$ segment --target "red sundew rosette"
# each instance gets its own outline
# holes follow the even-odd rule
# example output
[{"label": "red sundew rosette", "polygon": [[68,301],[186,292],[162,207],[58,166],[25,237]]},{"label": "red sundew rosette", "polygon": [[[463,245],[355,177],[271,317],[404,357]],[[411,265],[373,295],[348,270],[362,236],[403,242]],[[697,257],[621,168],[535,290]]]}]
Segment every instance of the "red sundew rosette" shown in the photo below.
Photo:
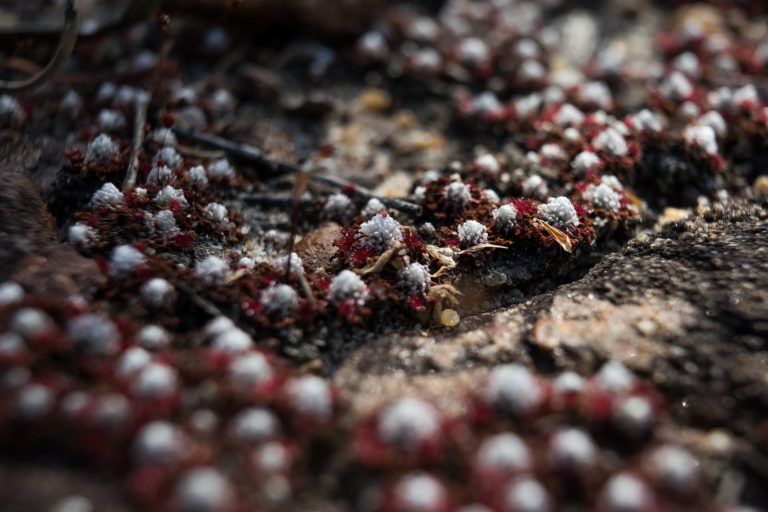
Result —
[{"label": "red sundew rosette", "polygon": [[[500,493],[506,483],[515,478],[535,475],[537,468],[536,455],[532,446],[528,445],[524,439],[511,430],[507,430],[485,437],[479,445],[475,447],[471,454],[467,454],[470,479],[475,489],[474,494],[486,503],[496,503],[501,500]],[[501,435],[509,433],[520,439],[527,450],[526,454],[527,460],[521,460],[516,467],[505,466],[494,466],[480,460],[480,452],[483,447],[483,443],[488,441],[496,435]]]},{"label": "red sundew rosette", "polygon": [[297,378],[292,379],[285,377],[279,390],[275,391],[272,396],[278,396],[273,406],[292,427],[298,438],[312,438],[333,435],[337,430],[340,414],[343,408],[343,401],[341,392],[328,384],[327,388],[329,401],[329,408],[326,415],[321,412],[309,410],[301,403],[301,399],[294,395],[291,385]]},{"label": "red sundew rosette", "polygon": [[[0,401],[0,431],[3,435],[2,445],[8,444],[14,448],[27,445],[39,447],[47,447],[49,442],[58,438],[58,432],[47,428],[56,417],[55,410],[58,399],[67,384],[63,379],[59,379],[56,375],[30,375],[29,379],[11,391],[6,390]],[[21,394],[34,388],[42,388],[49,398],[41,409],[30,413],[29,409],[25,410]]]},{"label": "red sundew rosette", "polygon": [[447,431],[452,430],[450,421],[441,416],[439,426],[434,436],[421,440],[412,447],[400,446],[392,446],[382,439],[379,430],[378,422],[380,418],[380,411],[360,423],[355,429],[353,436],[354,450],[358,461],[362,466],[373,469],[392,468],[411,468],[418,467],[423,464],[435,464],[444,458],[447,439]]},{"label": "red sundew rosette", "polygon": [[[283,367],[275,355],[267,351],[253,348],[239,353],[233,353],[211,347],[201,347],[189,353],[180,355],[176,353],[177,364],[181,376],[197,382],[208,380],[217,382],[219,394],[237,402],[252,404],[265,404],[274,401],[281,391],[287,378]],[[239,358],[252,353],[258,353],[263,356],[271,369],[271,376],[260,382],[255,382],[251,385],[245,386],[238,385],[229,373],[233,363]]]},{"label": "red sundew rosette", "polygon": [[[20,367],[27,368],[31,366],[34,359],[36,359],[35,355],[26,344],[14,350],[5,350],[0,351],[0,368],[6,370],[15,367]],[[55,337],[43,345],[51,345],[51,342],[59,339]],[[44,335],[46,339],[49,336]]]},{"label": "red sundew rosette", "polygon": [[586,387],[586,380],[582,378],[577,374],[571,373],[573,376],[573,383],[562,382],[562,377],[566,374],[562,374],[554,379],[549,384],[549,392],[547,396],[546,408],[548,412],[559,413],[568,412],[573,413],[577,412],[581,406]]},{"label": "red sundew rosette", "polygon": [[376,509],[379,512],[454,512],[456,508],[448,489],[438,481],[436,481],[440,486],[437,495],[433,497],[434,501],[424,506],[418,506],[410,501],[403,491],[400,485],[407,476],[403,476],[400,481],[390,485],[384,492],[379,505]]},{"label": "red sundew rosette", "polygon": [[[628,389],[617,391],[612,391],[601,386],[595,377],[589,380],[582,398],[580,412],[593,426],[604,427],[609,427],[618,432],[627,441],[641,441],[652,434],[653,427],[664,408],[664,403],[660,394],[648,383],[640,379],[635,379]],[[647,401],[650,406],[650,422],[647,426],[635,431],[631,428],[625,428],[616,421],[615,412],[626,401],[637,398]]]},{"label": "red sundew rosette", "polygon": [[[184,431],[184,450],[178,457],[167,460],[160,460],[141,463],[135,462],[126,478],[126,486],[132,497],[146,507],[151,509],[150,505],[157,502],[160,497],[166,495],[174,482],[190,467],[200,466],[213,464],[215,460],[215,449],[210,444],[198,441],[190,432]],[[133,432],[132,441],[135,440],[136,434],[140,429],[139,425]]]},{"label": "red sundew rosette", "polygon": [[156,464],[154,465],[148,465],[135,469],[128,474],[126,478],[126,486],[131,497],[147,510],[157,509],[157,501],[166,493],[168,488],[179,472],[178,469],[170,472],[169,468],[163,465]]},{"label": "red sundew rosette", "polygon": [[[300,455],[300,448],[295,444],[283,439],[276,439],[278,440],[269,441],[251,449],[247,457],[247,466],[249,471],[260,478],[277,475],[289,476],[294,463]],[[274,456],[266,456],[265,450],[275,450],[275,447],[283,452],[280,456],[282,460],[276,461]]]},{"label": "red sundew rosette", "polygon": [[514,420],[517,425],[529,426],[539,418],[546,409],[552,393],[552,386],[549,381],[538,376],[534,375],[534,383],[537,389],[538,397],[533,405],[526,410],[515,410],[500,404],[495,404],[485,395],[489,382],[488,377],[484,382],[480,392],[471,392],[469,399],[469,407],[467,419],[470,424],[487,426],[499,420]]},{"label": "red sundew rosette", "polygon": [[[250,388],[245,390],[246,395],[255,403],[262,403],[274,400],[275,397],[282,393],[288,377],[281,365],[277,362],[277,358],[273,354],[258,350],[267,360],[273,371],[271,376],[263,381],[254,383]],[[229,390],[237,387],[231,383],[231,378],[230,383],[225,389]]]},{"label": "red sundew rosette", "polygon": [[[697,460],[685,450],[675,444],[661,444],[648,450],[641,461],[634,466],[634,471],[644,477],[660,496],[670,503],[669,508],[672,508],[671,503],[676,503],[678,507],[695,503],[709,502],[713,497],[707,495],[707,489],[702,484],[702,477],[701,466]],[[678,468],[665,468],[660,457],[674,458],[675,456],[664,451],[682,451],[690,457],[691,466],[687,467],[688,471],[680,471],[679,462],[671,462]]]},{"label": "red sundew rosette", "polygon": [[[213,458],[209,456],[205,458],[193,457],[170,464],[150,464],[133,469],[126,477],[126,487],[131,498],[140,504],[143,510],[155,510],[165,512],[186,512],[179,508],[173,495],[173,489],[183,475],[192,467],[213,464]],[[235,512],[235,507],[224,509],[215,509],[219,512]]]},{"label": "red sundew rosette", "polygon": [[71,341],[58,326],[61,320],[66,320],[66,308],[62,309],[61,304],[56,304],[53,297],[39,297],[25,298],[15,303],[0,307],[0,325],[6,325],[4,329],[0,330],[0,334],[7,333],[14,334],[13,331],[8,331],[8,321],[15,312],[29,308],[42,311],[50,321],[39,331],[25,335],[17,333],[23,341],[24,347],[17,353],[0,353],[0,366],[22,366],[27,367],[34,361],[45,359],[52,353],[63,353],[71,350],[73,345]]},{"label": "red sundew rosette", "polygon": [[[651,488],[640,475],[634,473],[622,471],[611,476],[603,485],[590,510],[598,512],[665,512],[669,511],[661,502]],[[635,493],[630,491],[614,485],[618,479],[627,478],[635,479],[640,485]]]},{"label": "red sundew rosette", "polygon": [[[553,512],[560,510],[552,493],[542,481],[533,475],[520,475],[509,480],[498,489],[493,499],[489,501],[492,510],[500,512]],[[517,494],[518,504],[514,503],[514,498],[510,495],[514,488],[523,485],[530,485],[531,483],[535,485],[541,490],[542,494],[531,496],[530,490],[521,492]]]},{"label": "red sundew rosette", "polygon": [[443,55],[443,68],[446,70],[451,67],[455,68],[458,71],[468,72],[474,79],[483,79],[488,78],[495,72],[494,67],[492,51],[490,48],[488,58],[475,61],[463,61],[460,57],[460,44],[464,41],[456,41],[452,46],[447,55]]},{"label": "red sundew rosette", "polygon": [[65,411],[61,409],[57,411],[57,419],[62,422],[63,437],[66,441],[65,449],[69,452],[88,459],[101,467],[114,468],[119,467],[125,463],[126,457],[125,447],[129,445],[137,425],[137,414],[133,403],[128,400],[128,407],[123,417],[109,418],[105,408],[106,400],[111,397],[126,398],[124,394],[113,391],[108,393],[92,394],[80,389],[86,393],[83,398],[83,402],[76,408]]},{"label": "red sundew rosette", "polygon": [[[135,415],[138,423],[143,423],[156,418],[169,417],[178,407],[181,399],[182,389],[182,384],[180,381],[176,389],[170,390],[154,397],[146,396],[140,396],[136,391],[132,381],[127,392],[135,411]],[[134,374],[134,381],[136,377]]]}]

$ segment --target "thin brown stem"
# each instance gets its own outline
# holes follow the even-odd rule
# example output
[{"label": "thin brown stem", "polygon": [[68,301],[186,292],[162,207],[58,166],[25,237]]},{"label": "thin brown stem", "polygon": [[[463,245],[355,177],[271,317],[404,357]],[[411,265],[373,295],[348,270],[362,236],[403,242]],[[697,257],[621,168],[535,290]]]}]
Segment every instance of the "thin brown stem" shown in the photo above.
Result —
[{"label": "thin brown stem", "polygon": [[[245,161],[262,171],[273,175],[290,174],[301,175],[302,171],[299,166],[287,163],[268,157],[259,149],[246,144],[238,143],[219,137],[174,127],[174,132],[180,137],[187,140],[224,151],[232,158]],[[331,176],[311,174],[312,181],[340,189],[351,190],[353,194],[363,199],[377,199],[387,206],[413,216],[419,216],[421,212],[420,206],[405,199],[379,196],[358,185],[343,179]]]},{"label": "thin brown stem", "polygon": [[60,31],[60,35],[59,42],[53,56],[46,66],[36,74],[27,78],[19,80],[4,81],[0,81],[0,91],[5,92],[17,92],[39,86],[49,80],[65,63],[69,58],[77,41],[79,24],[79,18],[76,0],[67,0],[65,7],[65,13],[64,24]]},{"label": "thin brown stem", "polygon": [[123,183],[123,189],[126,190],[134,187],[136,183],[139,165],[139,154],[143,146],[147,112],[150,98],[148,94],[139,94],[136,99],[135,104],[135,109],[134,130],[132,144],[126,176]]}]

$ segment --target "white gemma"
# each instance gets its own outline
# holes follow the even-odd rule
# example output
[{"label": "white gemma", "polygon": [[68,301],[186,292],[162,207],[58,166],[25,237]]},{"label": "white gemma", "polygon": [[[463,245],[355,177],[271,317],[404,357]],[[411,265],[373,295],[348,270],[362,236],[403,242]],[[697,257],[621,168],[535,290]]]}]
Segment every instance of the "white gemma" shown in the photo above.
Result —
[{"label": "white gemma", "polygon": [[68,231],[68,242],[76,247],[86,249],[91,247],[97,240],[98,236],[95,230],[89,226],[78,222],[71,226]]},{"label": "white gemma", "polygon": [[12,281],[6,281],[0,285],[0,306],[13,303],[21,300],[24,296],[24,290],[20,285]]},{"label": "white gemma", "polygon": [[368,291],[366,286],[362,279],[356,274],[349,270],[344,270],[333,278],[329,287],[329,292],[331,300],[338,305],[350,299],[360,307],[364,304],[368,296]]},{"label": "white gemma", "polygon": [[351,200],[347,195],[340,193],[329,195],[324,205],[323,210],[325,216],[331,219],[343,219],[352,215],[354,210],[354,205]]},{"label": "white gemma", "polygon": [[186,175],[189,180],[194,183],[201,187],[206,187],[208,184],[208,180],[207,173],[205,169],[202,165],[198,165],[193,167],[188,171]]},{"label": "white gemma", "polygon": [[586,470],[593,466],[596,460],[597,454],[596,446],[590,436],[582,430],[574,428],[568,428],[557,431],[552,437],[549,444],[549,462],[553,468],[568,471],[581,471]]},{"label": "white gemma", "polygon": [[156,325],[148,325],[141,328],[137,335],[137,342],[143,347],[151,350],[155,350],[167,347],[170,342],[170,337],[167,331],[161,327]]},{"label": "white gemma", "polygon": [[653,503],[653,497],[646,484],[636,477],[630,474],[622,473],[611,478],[605,485],[600,494],[599,501],[606,512],[642,512],[649,509],[647,508]]},{"label": "white gemma", "polygon": [[224,330],[216,335],[213,339],[211,346],[215,350],[231,354],[241,353],[250,349],[253,345],[253,341],[250,335],[240,329],[233,326]]},{"label": "white gemma", "polygon": [[240,387],[247,388],[267,382],[272,378],[274,373],[272,368],[264,355],[258,352],[253,352],[242,355],[235,359],[230,366],[229,371],[230,378]]},{"label": "white gemma", "polygon": [[499,163],[495,157],[491,154],[484,154],[476,159],[475,162],[478,167],[483,170],[490,173],[497,173],[501,167]]},{"label": "white gemma", "polygon": [[552,510],[552,501],[546,489],[535,479],[528,477],[522,477],[511,482],[505,492],[505,501],[511,510],[518,512],[548,512]]},{"label": "white gemma", "polygon": [[73,318],[68,322],[67,331],[69,336],[88,352],[99,354],[110,354],[116,351],[121,338],[118,330],[114,323],[104,314],[93,313],[91,314],[84,314]]},{"label": "white gemma", "polygon": [[52,391],[48,388],[40,384],[30,384],[22,388],[19,392],[17,398],[17,412],[23,419],[30,420],[37,419],[47,414],[51,409],[55,402],[55,397]]},{"label": "white gemma", "polygon": [[153,307],[160,307],[170,302],[174,289],[172,285],[162,278],[153,278],[146,282],[141,288],[141,295],[144,301],[149,305]]},{"label": "white gemma", "polygon": [[258,448],[252,455],[251,459],[260,471],[267,473],[276,473],[289,470],[291,462],[291,454],[288,448],[282,443],[275,441],[271,441]]},{"label": "white gemma", "polygon": [[147,176],[147,183],[153,185],[163,185],[169,183],[173,178],[174,174],[172,169],[168,166],[163,164],[164,165],[154,165]]},{"label": "white gemma", "polygon": [[378,421],[378,433],[382,440],[388,444],[408,449],[416,449],[422,443],[438,434],[440,426],[440,419],[439,414],[432,404],[417,398],[407,397],[399,400],[388,407],[380,414]]},{"label": "white gemma", "polygon": [[212,162],[208,167],[208,171],[207,173],[210,178],[219,179],[231,180],[235,178],[235,170],[227,159],[223,158]]},{"label": "white gemma", "polygon": [[108,135],[102,133],[89,143],[86,150],[85,157],[86,162],[96,161],[97,162],[104,162],[118,155],[119,151],[119,147],[117,143],[112,140]]},{"label": "white gemma", "polygon": [[295,313],[299,308],[298,294],[290,285],[284,284],[279,284],[270,286],[262,291],[260,299],[266,310],[271,313],[275,313],[281,316],[286,316]]},{"label": "white gemma", "polygon": [[683,135],[687,142],[695,146],[699,147],[707,153],[713,155],[718,154],[718,145],[715,131],[710,125],[689,125],[684,130]]},{"label": "white gemma", "polygon": [[469,247],[483,243],[486,243],[488,239],[487,228],[482,224],[474,220],[468,220],[461,224],[458,228],[457,232],[459,240],[462,246]]},{"label": "white gemma", "polygon": [[575,157],[570,166],[575,170],[582,173],[593,169],[600,163],[600,159],[598,155],[590,151],[582,151]]},{"label": "white gemma", "polygon": [[146,263],[146,257],[138,250],[128,245],[122,245],[114,248],[109,265],[109,272],[112,277],[118,278],[129,277],[140,267]]},{"label": "white gemma", "polygon": [[445,191],[445,195],[448,201],[456,205],[462,206],[469,202],[471,198],[471,191],[468,185],[459,181],[455,181],[446,186]]},{"label": "white gemma", "polygon": [[641,436],[650,429],[655,418],[652,404],[648,398],[641,396],[633,396],[623,399],[615,403],[612,411],[614,423],[627,433],[633,436]]},{"label": "white gemma", "polygon": [[101,188],[94,193],[91,199],[91,205],[96,206],[117,206],[123,203],[124,199],[124,196],[120,190],[112,183],[109,182],[104,184]]},{"label": "white gemma", "polygon": [[288,272],[295,277],[300,276],[304,274],[303,261],[294,251],[289,255],[285,255],[280,257],[275,260],[272,266],[278,271],[285,273],[286,271],[286,266],[289,265]]},{"label": "white gemma", "polygon": [[311,417],[314,421],[327,421],[331,417],[333,410],[333,402],[331,388],[325,380],[316,376],[308,375],[291,380],[287,385],[286,389],[292,405],[294,409],[297,413]]},{"label": "white gemma", "polygon": [[414,473],[401,478],[396,487],[395,492],[401,510],[405,510],[417,512],[422,511],[431,511],[436,509],[446,498],[446,492],[442,484],[432,476],[426,473]]},{"label": "white gemma", "polygon": [[215,469],[207,467],[199,467],[187,471],[182,477],[175,491],[176,501],[181,512],[218,512],[226,509],[233,503],[234,495],[231,485],[221,473]]},{"label": "white gemma", "polygon": [[583,112],[573,105],[565,103],[558,111],[554,118],[555,123],[562,127],[572,125],[577,126],[583,123],[585,116]]},{"label": "white gemma", "polygon": [[195,274],[206,284],[223,284],[225,280],[229,275],[229,265],[222,258],[215,256],[210,256],[207,258],[197,263],[195,267]]},{"label": "white gemma", "polygon": [[584,388],[584,379],[576,373],[571,371],[567,371],[559,375],[553,382],[553,390],[556,395],[560,395],[568,393],[576,393],[581,392]]},{"label": "white gemma", "polygon": [[578,215],[571,201],[567,197],[561,196],[554,198],[550,198],[546,204],[539,205],[538,212],[544,219],[547,223],[557,226],[578,226],[579,222]]},{"label": "white gemma", "polygon": [[403,235],[399,223],[385,212],[374,215],[376,216],[360,225],[360,232],[364,238],[364,242],[378,250],[385,250],[392,246],[395,241],[401,240]]},{"label": "white gemma", "polygon": [[36,308],[23,308],[14,312],[9,319],[9,329],[27,339],[31,339],[46,332],[54,327],[53,321],[49,315],[41,310]]},{"label": "white gemma", "polygon": [[171,146],[165,146],[158,151],[153,158],[152,163],[157,164],[161,163],[172,169],[176,169],[182,166],[183,160],[180,154]]},{"label": "white gemma", "polygon": [[228,222],[227,213],[227,209],[224,205],[215,202],[211,202],[205,207],[204,212],[206,217],[211,220],[217,223],[221,224],[225,224]]},{"label": "white gemma", "polygon": [[180,189],[175,188],[170,185],[167,185],[157,193],[154,199],[156,203],[161,206],[167,206],[173,203],[177,204],[180,208],[186,208],[188,204],[183,191]]},{"label": "white gemma", "polygon": [[681,101],[687,99],[692,94],[694,90],[691,83],[684,74],[678,71],[675,71],[670,74],[660,86],[661,93],[669,99],[676,101]]},{"label": "white gemma", "polygon": [[131,347],[121,354],[115,365],[115,371],[118,376],[124,376],[132,374],[146,367],[151,361],[151,355],[144,349],[140,347]]},{"label": "white gemma", "polygon": [[502,230],[507,230],[513,227],[516,223],[517,216],[518,212],[514,206],[510,204],[505,204],[493,210],[492,214],[497,227]]},{"label": "white gemma", "polygon": [[659,485],[677,493],[684,493],[695,488],[698,482],[699,474],[699,462],[686,450],[676,445],[664,445],[653,450],[646,462],[647,469],[654,481]]},{"label": "white gemma", "polygon": [[133,390],[136,395],[142,398],[159,398],[173,394],[177,390],[178,380],[176,370],[166,365],[155,363],[148,363],[140,372],[133,382]]},{"label": "white gemma", "polygon": [[522,415],[530,412],[538,407],[542,399],[542,390],[534,375],[524,366],[517,364],[510,364],[497,367],[490,374],[484,390],[484,397],[487,403],[493,406],[499,411],[515,415]]},{"label": "white gemma", "polygon": [[426,266],[419,263],[413,262],[398,272],[399,283],[412,291],[420,293],[424,293],[429,285],[430,281],[430,276],[428,268]]},{"label": "white gemma", "polygon": [[599,186],[590,185],[585,194],[585,198],[590,199],[595,207],[615,213],[621,209],[621,195],[609,185],[601,183]]},{"label": "white gemma", "polygon": [[230,428],[230,432],[235,439],[245,442],[256,443],[264,441],[274,436],[279,429],[279,422],[272,412],[264,408],[251,407],[243,410],[233,419]]},{"label": "white gemma", "polygon": [[133,454],[135,461],[141,464],[147,463],[168,462],[176,459],[184,452],[184,435],[177,427],[166,421],[154,421],[145,425],[138,433],[133,446]]},{"label": "white gemma", "polygon": [[475,461],[479,469],[486,471],[502,471],[508,474],[512,474],[529,471],[532,467],[532,459],[531,452],[523,441],[517,435],[510,433],[501,433],[484,440],[478,449]]},{"label": "white gemma", "polygon": [[612,127],[605,130],[596,136],[592,142],[593,145],[596,149],[605,151],[609,156],[620,157],[625,156],[628,152],[628,146],[622,134],[613,127]]},{"label": "white gemma", "polygon": [[615,393],[629,390],[635,384],[635,377],[623,364],[617,361],[607,361],[601,368],[595,376],[598,384],[605,390]]}]

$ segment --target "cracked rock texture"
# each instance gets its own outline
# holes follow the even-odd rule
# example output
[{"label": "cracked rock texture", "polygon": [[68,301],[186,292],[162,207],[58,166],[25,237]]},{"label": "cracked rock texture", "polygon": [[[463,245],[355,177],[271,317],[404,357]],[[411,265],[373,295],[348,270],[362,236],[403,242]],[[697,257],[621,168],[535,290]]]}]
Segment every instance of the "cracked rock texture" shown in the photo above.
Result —
[{"label": "cracked rock texture", "polygon": [[366,344],[351,355],[334,376],[335,384],[348,391],[355,408],[364,413],[399,395],[427,395],[451,412],[461,412],[463,392],[479,384],[489,368],[505,361],[524,361],[545,373],[568,369],[591,373],[606,359],[615,359],[654,382],[664,392],[675,424],[669,435],[682,443],[693,435],[725,429],[743,444],[761,448],[743,456],[745,471],[756,471],[761,479],[768,478],[765,414],[768,402],[768,211],[762,205],[734,203],[718,206],[682,221],[665,225],[660,232],[635,239],[622,250],[606,257],[581,279],[520,304],[464,320],[457,330],[387,336]]}]

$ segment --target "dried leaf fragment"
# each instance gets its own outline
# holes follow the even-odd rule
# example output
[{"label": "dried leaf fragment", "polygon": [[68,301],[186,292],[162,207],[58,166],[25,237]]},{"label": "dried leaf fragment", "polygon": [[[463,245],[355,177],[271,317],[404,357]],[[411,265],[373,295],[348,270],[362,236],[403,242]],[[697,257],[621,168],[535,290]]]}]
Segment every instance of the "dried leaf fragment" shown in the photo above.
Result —
[{"label": "dried leaf fragment", "polygon": [[572,251],[572,245],[569,238],[566,234],[544,221],[540,219],[534,219],[539,223],[545,228],[545,229],[566,252],[571,253]]}]

